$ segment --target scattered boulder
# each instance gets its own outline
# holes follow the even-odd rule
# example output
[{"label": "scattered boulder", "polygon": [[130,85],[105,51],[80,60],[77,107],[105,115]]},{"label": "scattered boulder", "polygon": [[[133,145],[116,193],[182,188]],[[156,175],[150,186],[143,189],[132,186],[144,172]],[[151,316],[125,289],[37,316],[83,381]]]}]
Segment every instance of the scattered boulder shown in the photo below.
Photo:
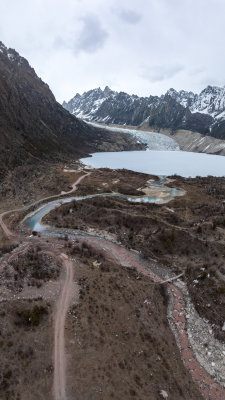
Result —
[{"label": "scattered boulder", "polygon": [[160,397],[161,395],[162,399],[166,399],[164,400],[168,399],[168,394],[165,390],[161,390],[160,393]]}]

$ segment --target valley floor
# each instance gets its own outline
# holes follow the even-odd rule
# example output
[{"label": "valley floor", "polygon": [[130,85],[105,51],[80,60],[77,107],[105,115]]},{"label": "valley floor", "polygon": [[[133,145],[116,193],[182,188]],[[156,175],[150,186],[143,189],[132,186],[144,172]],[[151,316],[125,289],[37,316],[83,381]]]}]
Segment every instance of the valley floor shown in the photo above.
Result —
[{"label": "valley floor", "polygon": [[[72,296],[68,311],[65,315],[65,329],[60,328],[60,336],[65,342],[66,366],[64,380],[66,395],[73,399],[139,399],[224,399],[223,365],[225,352],[224,343],[225,336],[224,325],[225,279],[224,260],[225,228],[223,202],[225,194],[225,178],[207,178],[185,179],[177,177],[168,185],[184,190],[186,194],[164,205],[146,204],[131,204],[122,199],[90,199],[77,203],[65,204],[44,217],[48,223],[64,230],[64,235],[60,238],[34,233],[12,232],[13,236],[2,239],[0,273],[0,345],[3,353],[0,371],[0,397],[4,400],[62,399],[59,388],[53,389],[53,382],[57,369],[54,365],[54,343],[54,330],[57,313],[56,302],[63,298],[63,288],[68,272],[62,258],[68,258],[74,279],[71,289]],[[9,175],[1,187],[5,197],[0,203],[2,212],[47,196],[76,189],[72,184],[84,173],[71,166],[55,165],[50,167],[46,176],[46,166],[39,166],[35,171],[28,171],[26,177],[18,172]],[[95,193],[118,192],[135,196],[145,192],[151,178],[155,177],[123,170],[118,171],[94,170],[79,183],[75,194],[82,195]],[[7,216],[4,220],[9,229],[17,229],[18,222],[24,213],[17,212]],[[183,277],[171,284],[158,283],[182,273]],[[77,238],[67,239],[67,231],[79,232]],[[196,327],[201,329],[203,341]],[[194,353],[187,349],[190,344]]]}]

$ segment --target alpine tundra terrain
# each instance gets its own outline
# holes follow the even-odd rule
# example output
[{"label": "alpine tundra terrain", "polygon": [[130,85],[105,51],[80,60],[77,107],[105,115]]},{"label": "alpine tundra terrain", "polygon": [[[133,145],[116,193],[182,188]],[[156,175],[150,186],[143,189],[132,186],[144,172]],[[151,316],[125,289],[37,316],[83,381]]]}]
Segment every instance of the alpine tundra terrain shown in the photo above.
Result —
[{"label": "alpine tundra terrain", "polygon": [[187,179],[177,176],[166,178],[127,170],[95,169],[87,168],[78,160],[93,151],[134,150],[146,148],[129,134],[109,132],[80,121],[59,105],[47,85],[40,80],[26,60],[13,50],[0,44],[0,83],[1,87],[0,112],[0,138],[2,169],[0,179],[0,344],[1,353],[0,374],[0,399],[9,400],[126,399],[223,400],[225,396],[225,274],[224,265],[225,225],[224,216],[225,178],[210,177]]},{"label": "alpine tundra terrain", "polygon": [[128,128],[132,131],[137,129],[147,131],[151,136],[153,132],[159,132],[171,136],[179,146],[181,150],[207,153],[225,155],[225,88],[209,86],[199,94],[195,94],[192,92],[187,92],[183,90],[179,92],[173,89],[168,90],[166,94],[160,97],[156,96],[140,97],[122,92],[116,92],[107,87],[103,90],[100,88],[88,91],[81,95],[77,94],[68,103],[64,102],[63,107],[79,118],[87,121],[119,128],[118,131],[122,131],[121,128]]}]

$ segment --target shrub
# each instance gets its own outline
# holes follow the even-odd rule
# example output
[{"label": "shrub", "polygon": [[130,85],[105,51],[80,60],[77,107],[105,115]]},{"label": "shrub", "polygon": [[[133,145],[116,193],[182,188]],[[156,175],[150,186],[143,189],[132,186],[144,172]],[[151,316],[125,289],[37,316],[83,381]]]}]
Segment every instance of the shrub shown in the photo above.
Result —
[{"label": "shrub", "polygon": [[31,310],[27,310],[19,311],[16,312],[16,315],[21,318],[21,322],[25,325],[38,326],[40,322],[40,320],[43,315],[48,313],[46,307],[35,305]]},{"label": "shrub", "polygon": [[12,371],[10,370],[6,370],[8,371],[4,372],[3,377],[5,379],[10,379],[12,375]]},{"label": "shrub", "polygon": [[225,286],[222,286],[218,288],[218,293],[223,294],[225,294]]},{"label": "shrub", "polygon": [[202,233],[202,227],[199,225],[197,228],[197,233],[200,233],[198,234]]},{"label": "shrub", "polygon": [[198,279],[202,279],[202,280],[206,278],[207,276],[207,272],[206,271],[202,271],[198,276]]},{"label": "shrub", "polygon": [[130,241],[131,240],[135,237],[134,236],[133,232],[131,232],[128,237]]},{"label": "shrub", "polygon": [[217,221],[214,220],[212,224],[212,229],[215,230],[218,224]]},{"label": "shrub", "polygon": [[170,239],[172,238],[167,238],[166,241],[166,245],[168,248],[172,248],[173,244],[172,240]]}]

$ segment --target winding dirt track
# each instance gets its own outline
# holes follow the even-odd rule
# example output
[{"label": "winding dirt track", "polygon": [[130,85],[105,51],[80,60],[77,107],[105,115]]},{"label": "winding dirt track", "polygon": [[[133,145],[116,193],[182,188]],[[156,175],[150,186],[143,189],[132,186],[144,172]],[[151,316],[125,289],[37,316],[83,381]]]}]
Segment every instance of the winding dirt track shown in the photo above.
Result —
[{"label": "winding dirt track", "polygon": [[67,256],[63,253],[60,255],[63,259],[63,264],[65,268],[65,274],[66,274],[60,296],[57,302],[56,307],[54,335],[54,386],[53,384],[54,392],[54,400],[66,400],[66,373],[65,350],[65,341],[64,330],[65,322],[67,311],[69,307],[70,302],[73,296],[73,265],[71,261],[69,261]]},{"label": "winding dirt track", "polygon": [[10,239],[16,236],[13,232],[9,230],[9,229],[6,225],[3,220],[4,216],[5,216],[14,212],[19,212],[28,210],[29,208],[37,205],[40,203],[46,202],[49,200],[54,199],[54,200],[63,195],[66,195],[75,192],[77,189],[77,185],[86,177],[92,173],[90,172],[86,173],[78,178],[74,183],[71,190],[67,192],[61,192],[61,193],[57,195],[49,196],[40,200],[34,202],[26,206],[24,206],[20,208],[7,211],[4,212],[0,214],[0,225],[5,235],[8,239]]},{"label": "winding dirt track", "polygon": [[0,215],[0,225],[3,231],[3,232],[8,239],[11,239],[14,235],[8,228],[4,222],[3,220],[4,216],[12,212],[19,211],[23,210],[21,209],[17,209],[19,210],[13,210],[4,212],[1,214]]},{"label": "winding dirt track", "polygon": [[80,176],[72,185],[72,189],[70,191],[66,192],[62,191],[61,194],[68,194],[72,193],[77,190],[77,187],[81,180],[82,180],[86,177],[92,173],[90,172],[86,173],[85,174],[85,175]]}]

